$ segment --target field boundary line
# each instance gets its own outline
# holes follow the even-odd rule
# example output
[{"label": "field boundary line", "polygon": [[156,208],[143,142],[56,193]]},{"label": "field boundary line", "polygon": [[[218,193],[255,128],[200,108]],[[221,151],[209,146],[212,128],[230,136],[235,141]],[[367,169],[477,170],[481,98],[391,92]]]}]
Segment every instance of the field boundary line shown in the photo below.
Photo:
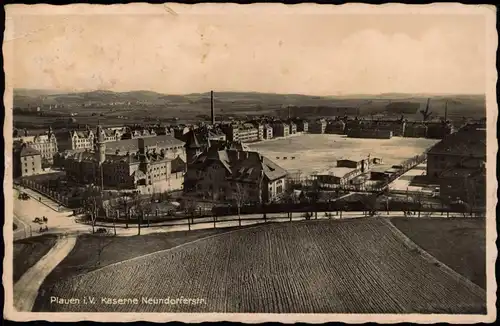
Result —
[{"label": "field boundary line", "polygon": [[400,230],[389,220],[390,218],[383,217],[382,221],[389,226],[396,235],[411,249],[415,249],[419,250],[419,254],[426,260],[430,263],[439,263],[439,266],[436,266],[466,286],[475,294],[482,297],[486,298],[486,291],[478,285],[473,282],[450,267],[439,260],[421,247],[412,240],[405,234]]},{"label": "field boundary line", "polygon": [[75,278],[86,275],[92,274],[96,272],[100,271],[109,267],[114,267],[121,264],[140,259],[154,255],[162,253],[167,252],[199,242],[205,240],[213,238],[224,235],[230,234],[247,230],[252,229],[258,228],[268,224],[275,224],[273,223],[262,223],[254,225],[235,230],[232,230],[225,232],[208,236],[175,246],[171,248],[157,251],[125,260],[104,266],[99,268],[82,274],[78,274],[69,278]]},{"label": "field boundary line", "polygon": [[76,237],[59,236],[57,241],[51,249],[30,268],[28,269],[14,285],[13,289],[14,305],[17,311],[21,312],[26,311],[32,311],[35,302],[39,294],[40,289],[47,277],[73,249],[76,243]]}]

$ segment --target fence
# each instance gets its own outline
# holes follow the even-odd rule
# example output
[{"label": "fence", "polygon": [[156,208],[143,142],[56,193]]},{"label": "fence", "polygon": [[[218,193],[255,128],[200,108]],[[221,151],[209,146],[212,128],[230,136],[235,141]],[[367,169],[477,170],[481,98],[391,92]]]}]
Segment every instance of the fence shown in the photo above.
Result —
[{"label": "fence", "polygon": [[78,198],[71,198],[51,189],[43,184],[37,182],[33,180],[27,179],[21,179],[19,183],[23,186],[35,191],[41,194],[59,204],[68,207],[77,207],[79,203]]},{"label": "fence", "polygon": [[120,224],[137,224],[139,220],[143,220],[141,224],[157,224],[167,223],[167,225],[176,225],[182,221],[185,225],[187,219],[192,220],[191,224],[196,224],[196,220],[210,219],[240,215],[257,215],[264,216],[267,214],[284,214],[291,213],[312,214],[318,212],[330,212],[338,214],[340,212],[361,212],[365,211],[394,212],[419,212],[418,215],[437,213],[444,215],[452,213],[480,215],[484,215],[484,212],[480,210],[469,211],[464,208],[441,205],[437,205],[414,202],[408,202],[389,200],[390,201],[371,203],[367,200],[360,199],[354,201],[342,200],[333,202],[303,203],[277,203],[261,205],[246,205],[239,208],[235,206],[216,206],[211,209],[200,209],[190,212],[177,212],[174,214],[146,213],[142,214],[131,211],[127,214],[122,214],[117,211],[98,218],[98,222],[104,222]]}]

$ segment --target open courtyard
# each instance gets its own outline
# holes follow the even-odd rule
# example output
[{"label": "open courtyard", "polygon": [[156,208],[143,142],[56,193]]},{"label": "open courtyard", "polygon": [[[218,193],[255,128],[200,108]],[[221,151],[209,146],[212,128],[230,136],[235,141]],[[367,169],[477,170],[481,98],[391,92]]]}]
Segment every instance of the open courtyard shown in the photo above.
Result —
[{"label": "open courtyard", "polygon": [[410,138],[394,137],[390,139],[368,139],[348,138],[344,135],[328,134],[305,134],[303,135],[266,141],[248,145],[252,149],[258,151],[287,170],[292,173],[300,173],[305,175],[331,168],[336,167],[336,160],[343,159],[353,159],[366,158],[370,154],[372,158],[378,157],[382,159],[382,163],[376,167],[388,168],[405,160],[421,153],[435,144],[439,140],[420,138]]}]

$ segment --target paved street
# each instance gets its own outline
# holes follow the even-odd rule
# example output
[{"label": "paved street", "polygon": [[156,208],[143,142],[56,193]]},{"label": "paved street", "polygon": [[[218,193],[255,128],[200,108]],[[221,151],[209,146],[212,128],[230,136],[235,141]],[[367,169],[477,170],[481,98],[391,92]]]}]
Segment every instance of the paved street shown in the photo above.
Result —
[{"label": "paved street", "polygon": [[[65,209],[58,210],[58,205],[51,200],[29,189],[22,188],[22,190],[35,198],[42,197],[42,201],[33,198],[25,201],[19,200],[15,195],[14,211],[14,215],[21,223],[20,230],[15,232],[16,239],[22,238],[29,234],[30,225],[32,229],[32,236],[40,235],[39,230],[41,225],[32,222],[35,217],[40,217],[44,216],[48,218],[48,232],[41,233],[62,234],[68,234],[91,233],[91,225],[78,223],[72,215],[72,211]],[[214,228],[214,217],[195,218],[195,224],[188,226],[186,220],[181,220],[165,221],[148,227],[144,226],[141,227],[141,234],[159,233],[192,230]],[[241,226],[251,225],[268,222],[286,222],[291,220],[286,213],[275,213],[273,214],[267,214],[267,220],[264,220],[263,214],[259,214],[241,215]],[[328,215],[324,212],[317,212],[317,219],[347,219],[364,217],[363,212],[343,212],[342,217],[332,212]],[[221,228],[234,227],[239,226],[238,215],[222,216],[216,218],[216,227]],[[116,230],[117,236],[133,236],[138,234],[137,225],[131,225],[127,229],[123,223],[116,224]],[[300,221],[306,219],[304,213],[292,213],[292,221]],[[113,223],[106,223],[98,222],[96,228],[104,227],[113,233]],[[380,216],[385,216],[389,217],[402,216],[403,212],[380,212]],[[445,217],[439,213],[431,215],[428,213],[422,213],[420,217]],[[449,216],[462,216],[462,214],[452,214]],[[314,216],[309,219],[315,219]]]}]

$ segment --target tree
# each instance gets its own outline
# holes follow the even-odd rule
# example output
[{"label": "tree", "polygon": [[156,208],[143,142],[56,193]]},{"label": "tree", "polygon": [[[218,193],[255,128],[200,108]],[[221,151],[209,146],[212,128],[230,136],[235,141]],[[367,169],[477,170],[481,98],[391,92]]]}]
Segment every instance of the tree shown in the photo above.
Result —
[{"label": "tree", "polygon": [[420,110],[421,116],[422,114],[423,121],[428,121],[433,114],[430,110],[429,104],[430,102],[430,97],[427,101],[427,104],[425,110]]},{"label": "tree", "polygon": [[[192,223],[194,223],[194,215],[196,211],[197,206],[194,200],[186,199],[183,204],[184,208],[185,213],[186,212],[188,220],[188,223],[189,229],[190,229],[191,222]],[[191,221],[190,223],[189,219],[191,219]]]},{"label": "tree", "polygon": [[377,199],[378,197],[376,193],[375,194],[365,195],[367,196],[362,196],[361,199],[360,199],[364,207],[366,212],[371,216],[372,216],[376,215],[377,209]]},{"label": "tree", "polygon": [[142,234],[141,233],[141,226],[144,219],[145,215],[151,212],[151,203],[149,199],[141,196],[139,193],[134,193],[133,197],[132,195],[131,206],[132,209],[137,215],[138,224],[137,222],[138,230],[138,235]]},{"label": "tree", "polygon": [[290,206],[291,206],[296,203],[297,199],[297,197],[293,188],[289,186],[286,190],[284,194],[284,201],[287,205],[287,218],[289,218],[291,222],[292,218],[292,213],[290,210]]},{"label": "tree", "polygon": [[116,205],[119,211],[123,211],[125,213],[126,219],[126,228],[128,228],[128,226],[130,211],[131,207],[132,207],[129,194],[124,193],[120,193],[117,198],[116,201]]},{"label": "tree", "polygon": [[83,209],[90,217],[92,228],[92,233],[95,233],[95,225],[99,212],[101,204],[101,194],[99,188],[94,186],[95,185],[87,186],[82,194],[82,201]]},{"label": "tree", "polygon": [[420,217],[423,204],[423,194],[420,190],[412,195],[413,202],[415,203],[418,211],[418,217]]},{"label": "tree", "polygon": [[[113,208],[111,204],[112,199],[108,199],[107,201],[103,201],[103,203],[102,205],[104,210],[107,212],[111,211]],[[117,233],[116,230],[116,214],[112,214],[113,216],[113,225],[114,235],[118,234]],[[108,217],[108,214],[105,215]]]},{"label": "tree", "polygon": [[466,200],[464,204],[465,204],[465,209],[470,215],[472,218],[474,208],[478,205],[476,198],[477,190],[476,184],[474,179],[466,176],[465,178],[464,176],[464,182],[465,198]]},{"label": "tree", "polygon": [[320,185],[318,180],[316,179],[314,179],[311,186],[311,191],[310,189],[309,195],[310,203],[314,204],[313,205],[315,216],[316,220],[317,218],[317,205],[320,199],[321,193]]},{"label": "tree", "polygon": [[239,222],[239,226],[241,226],[241,209],[242,205],[246,203],[248,197],[247,193],[242,184],[236,182],[235,187],[235,188],[233,192],[233,198],[235,202],[237,207],[237,211]]}]

